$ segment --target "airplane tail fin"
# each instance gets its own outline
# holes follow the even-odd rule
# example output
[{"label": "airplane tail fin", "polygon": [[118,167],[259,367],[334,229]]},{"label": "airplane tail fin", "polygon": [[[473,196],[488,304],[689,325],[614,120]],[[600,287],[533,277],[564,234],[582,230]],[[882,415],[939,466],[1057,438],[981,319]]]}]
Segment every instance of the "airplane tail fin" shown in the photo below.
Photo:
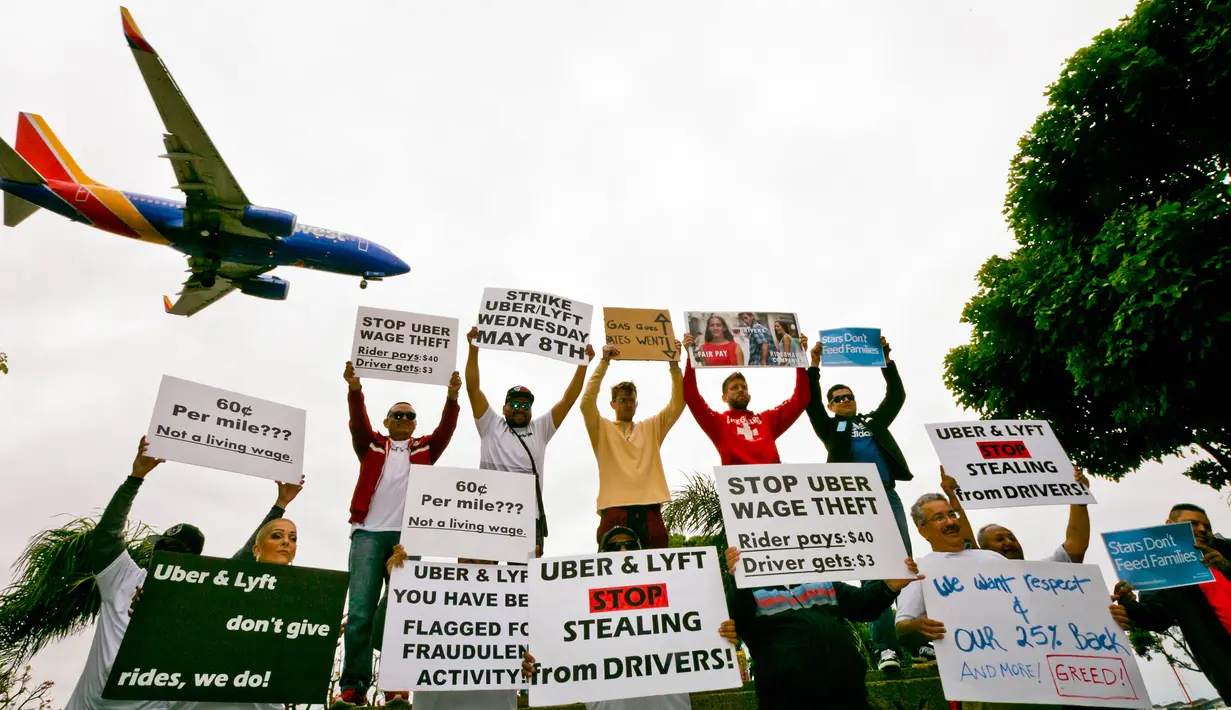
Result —
[{"label": "airplane tail fin", "polygon": [[42,117],[31,113],[20,113],[18,119],[16,152],[45,179],[88,185],[99,185],[84,173]]},{"label": "airplane tail fin", "polygon": [[[47,181],[26,160],[4,141],[0,138],[0,179],[27,184],[41,185]],[[11,227],[15,226],[39,209],[38,206],[5,191],[4,196],[4,225]]]}]

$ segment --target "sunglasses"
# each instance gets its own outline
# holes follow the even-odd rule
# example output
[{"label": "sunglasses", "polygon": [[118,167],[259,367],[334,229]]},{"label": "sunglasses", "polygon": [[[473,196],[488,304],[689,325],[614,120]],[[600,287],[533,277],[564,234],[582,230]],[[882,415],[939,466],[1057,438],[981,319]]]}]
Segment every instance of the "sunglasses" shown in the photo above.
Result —
[{"label": "sunglasses", "polygon": [[532,407],[532,403],[524,400],[513,400],[506,402],[506,405],[512,409],[529,411]]},{"label": "sunglasses", "polygon": [[604,552],[624,551],[631,550],[635,551],[640,549],[639,543],[635,540],[628,540],[624,541],[620,541],[610,542],[605,545],[603,549]]},{"label": "sunglasses", "polygon": [[414,421],[416,417],[416,413],[412,411],[398,411],[389,413],[389,418],[399,421]]},{"label": "sunglasses", "polygon": [[842,394],[834,397],[829,401],[832,403],[854,402],[855,398],[853,394]]}]

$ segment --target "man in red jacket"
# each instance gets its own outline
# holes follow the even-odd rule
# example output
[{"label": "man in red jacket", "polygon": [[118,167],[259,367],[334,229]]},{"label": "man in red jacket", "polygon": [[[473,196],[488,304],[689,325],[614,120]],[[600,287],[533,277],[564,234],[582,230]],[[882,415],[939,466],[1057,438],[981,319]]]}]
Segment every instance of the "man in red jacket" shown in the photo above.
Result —
[{"label": "man in red jacket", "polygon": [[351,540],[349,558],[349,601],[344,640],[344,661],[340,682],[342,700],[357,705],[366,705],[365,695],[372,680],[373,641],[381,638],[387,596],[381,597],[387,578],[386,563],[400,539],[407,483],[413,465],[433,465],[444,452],[454,431],[459,411],[458,397],[462,382],[458,372],[453,372],[440,422],[430,435],[413,437],[417,425],[416,412],[408,402],[398,402],[390,408],[383,423],[388,432],[387,436],[373,430],[367,414],[360,379],[355,375],[352,363],[347,361],[344,376],[348,386],[349,425],[354,450],[360,461],[360,472],[350,506]]},{"label": "man in red jacket", "polygon": [[[796,386],[792,397],[775,408],[758,414],[747,410],[750,399],[747,383],[742,374],[735,372],[724,379],[722,400],[729,406],[728,411],[721,413],[711,410],[698,390],[695,371],[691,365],[692,359],[688,358],[683,383],[685,403],[702,429],[718,449],[722,465],[771,464],[781,463],[775,441],[802,415],[810,400],[809,382],[806,368],[797,368]],[[683,347],[691,348],[693,341],[692,334],[686,334],[683,340]],[[800,342],[806,352],[807,339],[801,336]]]}]

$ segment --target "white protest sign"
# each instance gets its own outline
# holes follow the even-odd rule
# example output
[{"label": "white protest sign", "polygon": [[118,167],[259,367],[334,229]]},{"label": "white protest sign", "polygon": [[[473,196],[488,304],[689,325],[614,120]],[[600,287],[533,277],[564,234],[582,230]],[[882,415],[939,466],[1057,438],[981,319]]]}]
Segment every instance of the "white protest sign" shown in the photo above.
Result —
[{"label": "white protest sign", "polygon": [[440,385],[447,385],[457,362],[457,336],[459,324],[458,319],[360,306],[357,314],[351,356],[356,375],[363,377]]},{"label": "white protest sign", "polygon": [[409,555],[464,558],[516,562],[524,562],[535,553],[535,523],[537,512],[533,475],[525,473],[435,466],[414,468],[408,481],[401,543]]},{"label": "white protest sign", "polygon": [[928,618],[943,622],[948,634],[934,643],[945,697],[950,700],[1135,708],[1149,708],[1151,704],[1126,632],[1114,622],[1108,610],[1109,595],[1097,565],[953,558],[931,554],[919,563]]},{"label": "white protest sign", "polygon": [[302,469],[307,411],[165,375],[162,379],[152,419],[148,430],[149,456],[287,482],[299,482]]},{"label": "white protest sign", "polygon": [[1047,421],[1025,420],[984,420],[979,421],[926,424],[927,432],[946,473],[956,479],[961,490],[958,494],[966,509],[976,509],[1044,505],[1090,504],[1097,502],[1088,490],[1075,482],[1073,467]]},{"label": "white protest sign", "polygon": [[383,640],[380,673],[382,687],[403,690],[438,690],[513,689],[523,687],[521,665],[528,641],[529,602],[526,567],[406,561],[402,568],[395,568],[390,576],[387,614]]},{"label": "white protest sign", "polygon": [[875,464],[789,464],[718,466],[714,470],[728,542],[742,551],[740,561],[734,573],[739,588],[828,581],[914,578],[905,564],[906,549]]},{"label": "white protest sign", "polygon": [[584,349],[589,342],[593,306],[550,294],[533,291],[499,288],[488,288],[484,290],[478,318],[479,337],[474,340],[476,347],[526,352],[583,366],[589,362]]},{"label": "white protest sign", "polygon": [[530,649],[538,667],[531,680],[530,705],[541,706],[702,691],[738,687],[742,684],[734,647],[718,634],[719,625],[728,618],[717,553],[713,547],[609,553],[530,560],[530,623],[534,633]]}]

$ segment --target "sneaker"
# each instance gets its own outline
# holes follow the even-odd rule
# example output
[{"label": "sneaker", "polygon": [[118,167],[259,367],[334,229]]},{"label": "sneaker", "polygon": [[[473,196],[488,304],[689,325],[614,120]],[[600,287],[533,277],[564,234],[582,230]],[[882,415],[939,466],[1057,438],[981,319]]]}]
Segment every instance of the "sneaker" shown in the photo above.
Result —
[{"label": "sneaker", "polygon": [[930,645],[925,645],[918,648],[913,655],[915,665],[926,665],[936,663],[937,659],[935,649]]},{"label": "sneaker", "polygon": [[353,707],[367,705],[366,694],[362,688],[344,688],[336,698],[330,710],[341,710]]},{"label": "sneaker", "polygon": [[891,649],[885,649],[880,652],[877,666],[877,670],[887,674],[893,674],[900,671],[900,663],[898,653]]},{"label": "sneaker", "polygon": [[389,708],[411,708],[411,705],[407,699],[405,690],[400,692],[385,693],[385,703],[384,707]]}]

